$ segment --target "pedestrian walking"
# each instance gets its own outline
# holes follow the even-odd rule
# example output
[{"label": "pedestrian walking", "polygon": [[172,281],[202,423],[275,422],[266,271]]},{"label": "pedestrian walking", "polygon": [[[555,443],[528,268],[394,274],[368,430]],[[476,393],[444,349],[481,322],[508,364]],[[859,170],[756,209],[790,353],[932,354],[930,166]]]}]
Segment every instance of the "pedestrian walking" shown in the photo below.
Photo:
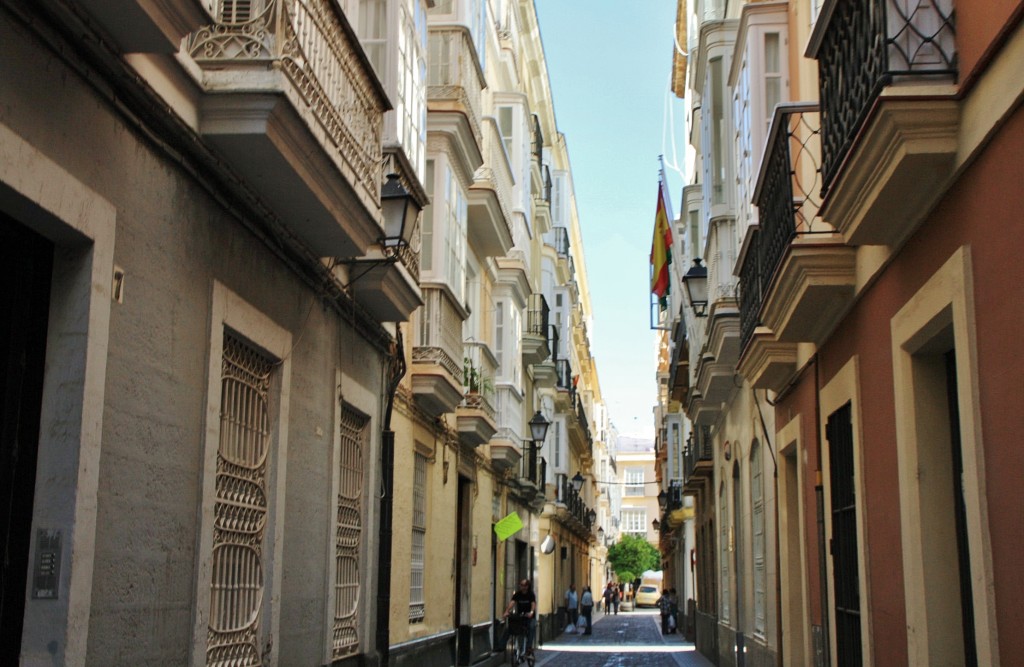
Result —
[{"label": "pedestrian walking", "polygon": [[671,588],[669,591],[670,605],[670,633],[674,634],[677,632],[679,625],[678,612],[679,614],[679,602],[677,592],[675,588]]},{"label": "pedestrian walking", "polygon": [[604,603],[604,610],[606,614],[611,613],[612,611],[612,605],[613,589],[614,585],[612,582],[608,582],[602,596]]},{"label": "pedestrian walking", "polygon": [[619,612],[619,608],[621,600],[621,592],[618,585],[614,585],[612,592],[612,602],[614,609],[614,613],[616,616]]},{"label": "pedestrian walking", "polygon": [[565,594],[565,601],[568,617],[568,624],[565,630],[569,631],[570,625],[573,629],[572,632],[575,632],[575,626],[577,625],[579,613],[578,608],[578,599],[575,584],[571,583]]},{"label": "pedestrian walking", "polygon": [[585,586],[580,601],[580,607],[582,616],[585,618],[586,624],[586,628],[583,634],[588,635],[592,634],[592,611],[594,603],[593,597],[591,591],[590,586]]},{"label": "pedestrian walking", "polygon": [[669,596],[669,592],[666,588],[662,593],[661,597],[657,600],[656,604],[660,611],[661,623],[661,631],[663,635],[669,634],[669,619],[671,612],[671,600]]}]

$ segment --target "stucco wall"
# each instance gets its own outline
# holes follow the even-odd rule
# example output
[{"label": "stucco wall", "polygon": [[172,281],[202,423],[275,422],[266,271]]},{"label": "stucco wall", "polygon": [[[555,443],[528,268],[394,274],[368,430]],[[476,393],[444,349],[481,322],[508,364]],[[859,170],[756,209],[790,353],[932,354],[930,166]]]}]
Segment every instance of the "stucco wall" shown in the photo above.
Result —
[{"label": "stucco wall", "polygon": [[[332,312],[189,175],[131,129],[72,72],[5,20],[0,20],[0,57],[5,74],[0,79],[0,121],[116,206],[117,227],[114,263],[126,271],[124,303],[112,305],[98,490],[95,558],[88,640],[89,665],[184,665],[192,642],[203,441],[209,358],[221,352],[210,349],[211,295],[217,280],[292,335],[289,440],[284,498],[271,499],[284,511],[282,586],[272,593],[280,602],[280,638],[274,651],[289,657],[280,664],[322,664],[326,648],[327,576],[332,558],[334,508],[331,488],[337,394],[374,418],[369,432],[379,432],[381,357]],[[365,508],[365,557],[374,563],[376,534],[375,505]],[[378,434],[364,453],[366,488],[375,486]]]}]

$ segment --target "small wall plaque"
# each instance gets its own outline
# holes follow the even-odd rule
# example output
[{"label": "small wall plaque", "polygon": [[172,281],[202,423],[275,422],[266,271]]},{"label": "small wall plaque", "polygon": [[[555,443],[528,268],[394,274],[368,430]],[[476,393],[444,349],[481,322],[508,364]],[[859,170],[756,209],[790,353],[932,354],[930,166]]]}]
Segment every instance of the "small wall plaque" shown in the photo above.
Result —
[{"label": "small wall plaque", "polygon": [[37,529],[35,561],[33,576],[32,599],[59,599],[59,587],[61,556],[61,544],[62,536],[60,530]]}]

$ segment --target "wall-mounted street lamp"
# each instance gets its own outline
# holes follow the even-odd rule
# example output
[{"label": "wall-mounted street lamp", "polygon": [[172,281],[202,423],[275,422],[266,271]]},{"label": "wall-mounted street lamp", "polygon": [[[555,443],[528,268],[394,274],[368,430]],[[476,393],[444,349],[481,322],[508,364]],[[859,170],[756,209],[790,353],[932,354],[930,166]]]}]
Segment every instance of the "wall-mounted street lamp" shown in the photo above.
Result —
[{"label": "wall-mounted street lamp", "polygon": [[660,509],[663,511],[667,508],[668,494],[663,490],[661,490],[658,495],[657,498]]},{"label": "wall-mounted street lamp", "polygon": [[420,207],[413,196],[403,186],[398,175],[393,173],[386,176],[387,180],[381,191],[382,214],[384,219],[385,235],[381,241],[382,246],[387,247],[409,246],[416,229]]},{"label": "wall-mounted street lamp", "polygon": [[575,491],[579,493],[585,481],[580,471],[578,471],[571,480],[572,485]]},{"label": "wall-mounted street lamp", "polygon": [[652,522],[652,528],[657,532],[660,528],[660,522],[656,517]]},{"label": "wall-mounted street lamp", "polygon": [[592,525],[596,519],[596,512],[591,508],[587,513],[586,518],[587,516],[588,524]]},{"label": "wall-mounted street lamp", "polygon": [[416,230],[421,208],[415,198],[402,184],[397,173],[387,174],[387,179],[381,190],[381,208],[384,227],[384,235],[378,239],[382,257],[339,259],[338,264],[368,266],[363,272],[350,279],[348,286],[377,266],[391,264],[398,262],[402,254],[407,252]]},{"label": "wall-mounted street lamp", "polygon": [[701,264],[701,258],[695,258],[692,265],[682,279],[690,303],[696,317],[703,317],[707,316],[708,296],[708,283],[707,268]]},{"label": "wall-mounted street lamp", "polygon": [[545,440],[548,429],[551,423],[544,417],[540,410],[537,410],[534,416],[530,419],[529,424],[531,433],[531,437],[535,447],[539,447],[541,443]]}]

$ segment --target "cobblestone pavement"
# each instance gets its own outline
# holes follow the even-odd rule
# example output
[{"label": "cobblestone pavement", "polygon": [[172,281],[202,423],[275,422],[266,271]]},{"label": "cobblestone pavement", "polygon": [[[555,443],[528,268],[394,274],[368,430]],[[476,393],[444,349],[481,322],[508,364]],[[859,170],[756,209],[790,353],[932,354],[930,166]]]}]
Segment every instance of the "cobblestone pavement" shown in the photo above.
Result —
[{"label": "cobblestone pavement", "polygon": [[595,614],[592,635],[564,634],[537,649],[537,667],[710,667],[712,663],[696,652],[692,643],[685,642],[680,634],[662,635],[660,631],[660,617],[656,610],[623,611],[616,615]]}]

